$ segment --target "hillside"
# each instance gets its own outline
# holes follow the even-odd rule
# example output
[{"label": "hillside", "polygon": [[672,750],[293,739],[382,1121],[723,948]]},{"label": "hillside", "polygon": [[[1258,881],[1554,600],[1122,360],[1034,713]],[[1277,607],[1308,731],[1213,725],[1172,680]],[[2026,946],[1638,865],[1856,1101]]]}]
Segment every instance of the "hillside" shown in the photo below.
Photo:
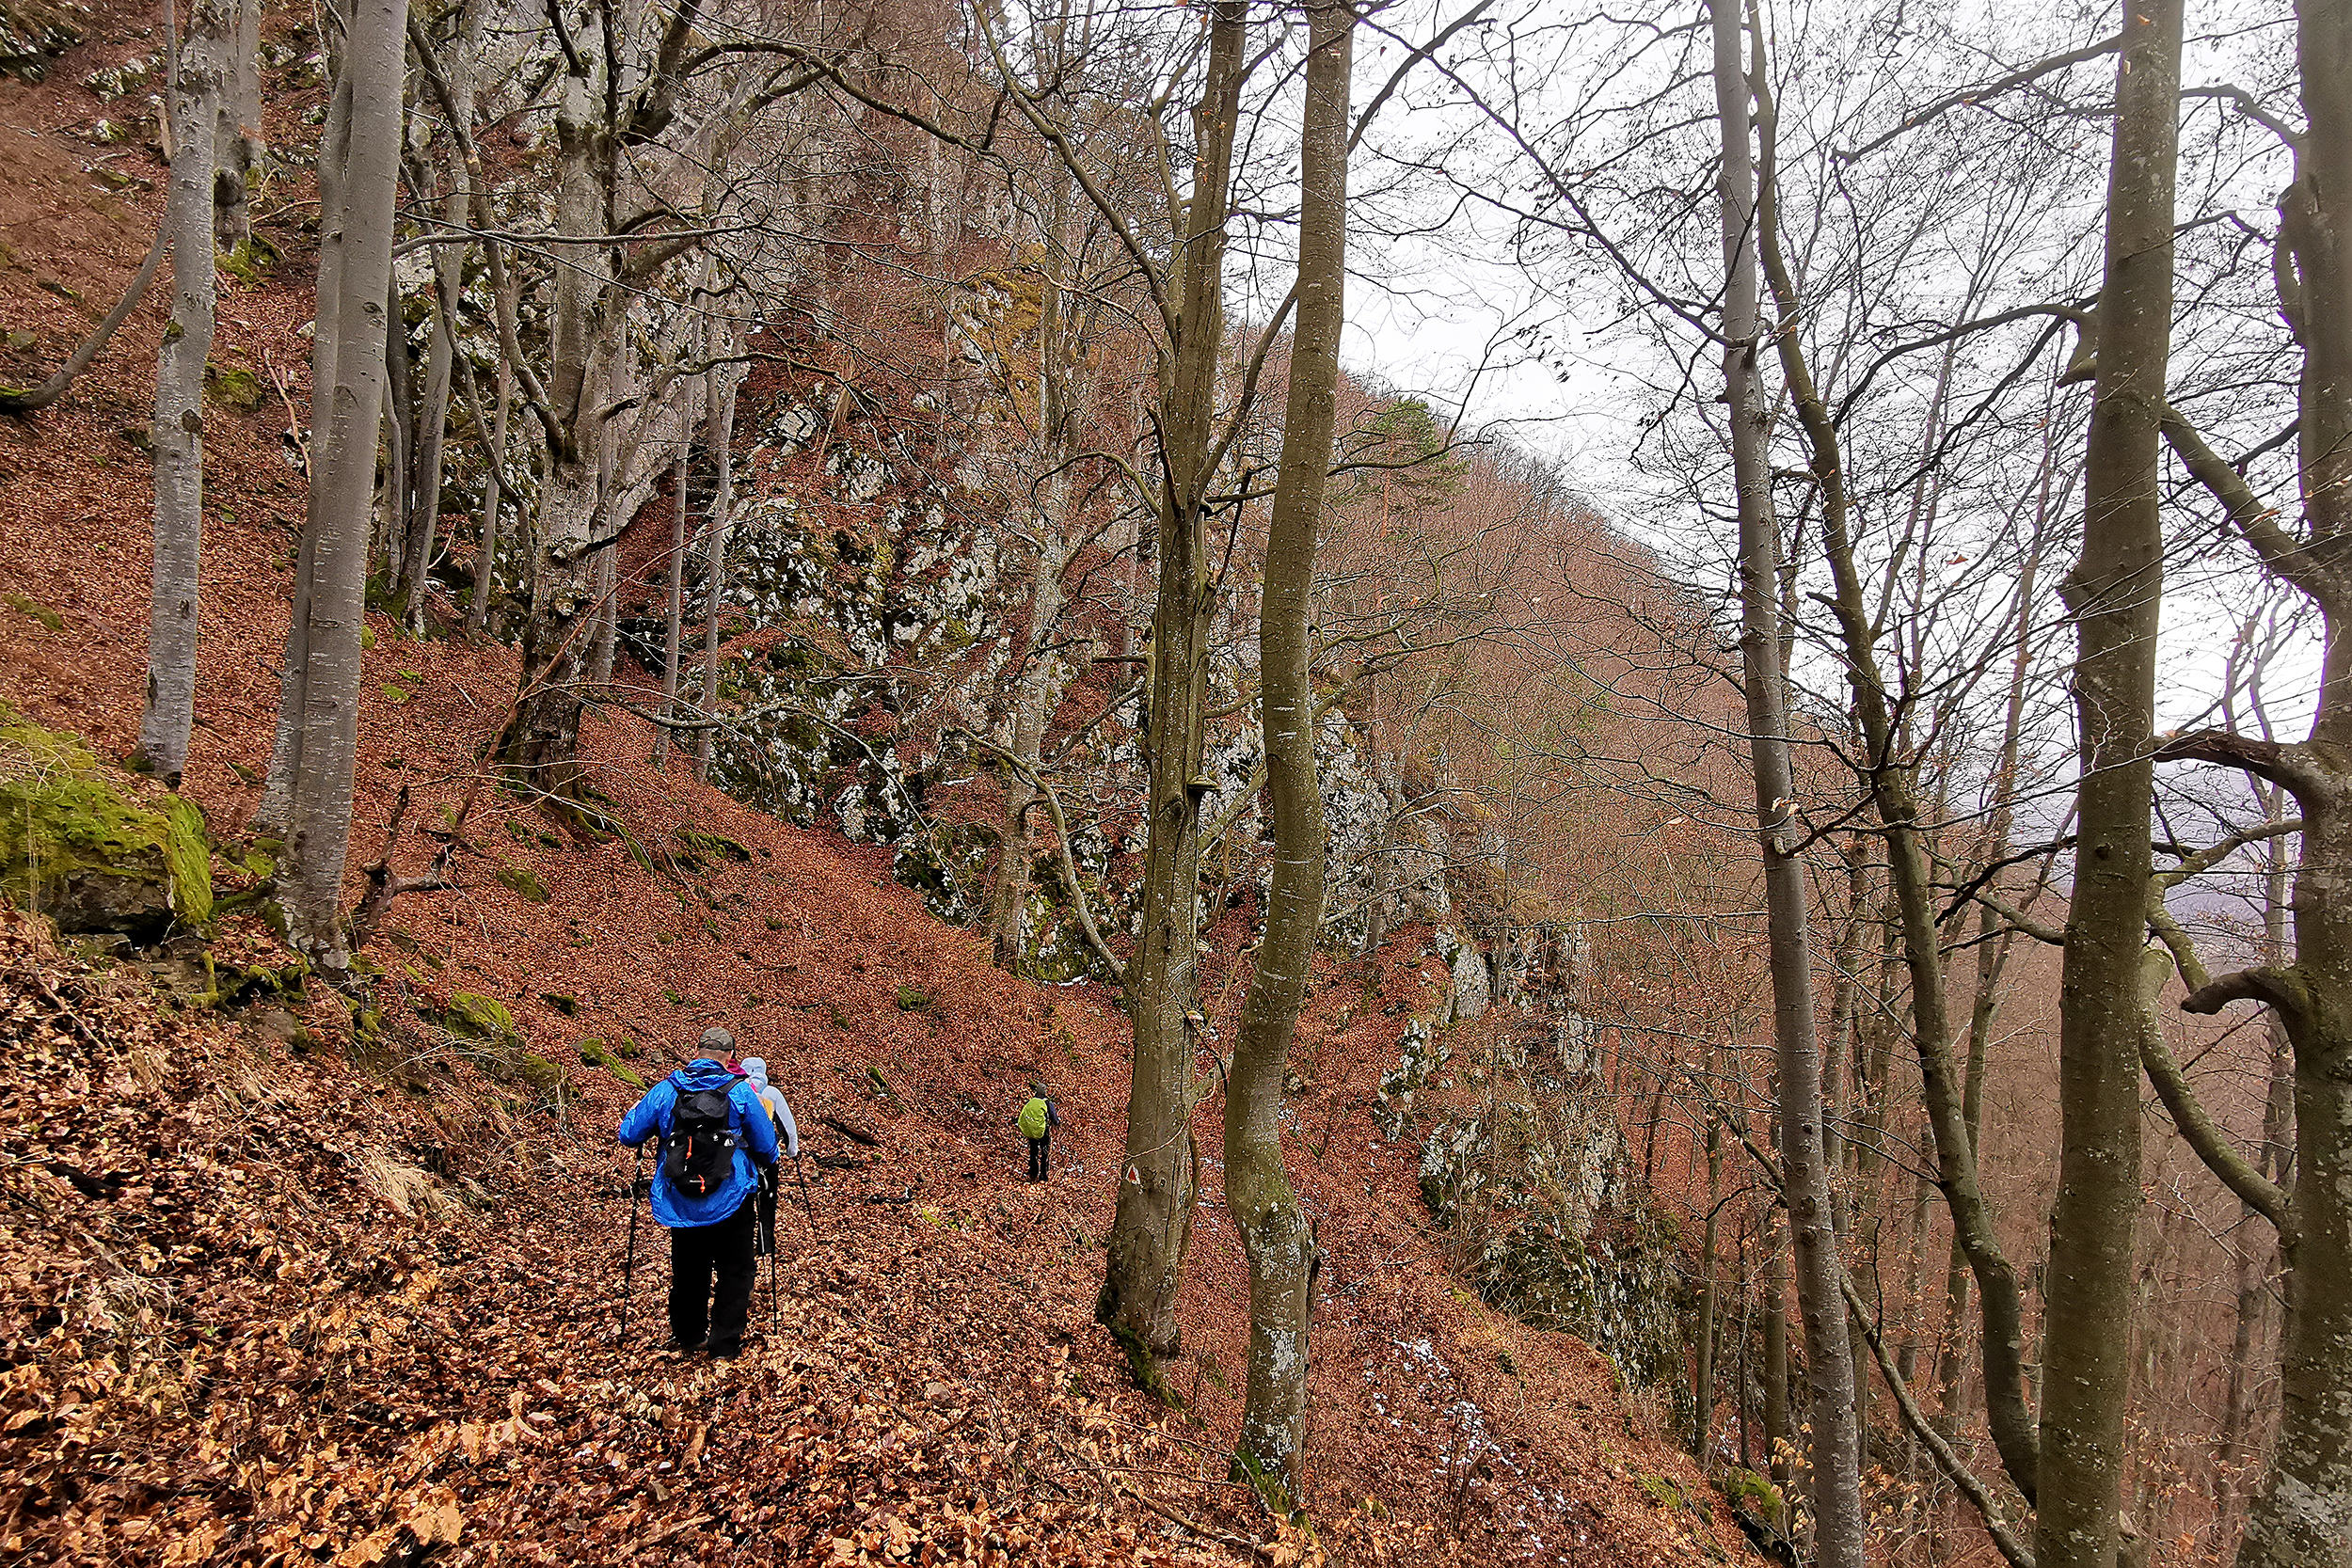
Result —
[{"label": "hillside", "polygon": [[[516,684],[511,649],[404,637],[371,615],[351,894],[406,800],[393,866],[412,873],[451,842],[455,889],[400,898],[373,945],[363,1006],[313,983],[293,997],[217,976],[283,970],[290,957],[250,909],[229,909],[204,943],[127,956],[60,946],[22,912],[0,914],[1,1008],[12,1066],[0,1105],[9,1223],[1,1243],[0,1548],[23,1562],[518,1561],[1227,1561],[1683,1563],[1741,1550],[1692,1466],[1627,1410],[1604,1356],[1495,1314],[1453,1282],[1419,1197],[1420,1148],[1385,1139],[1372,1114],[1406,1014],[1430,1011],[1450,975],[1405,931],[1369,961],[1325,962],[1304,1030],[1292,1166],[1327,1252],[1316,1305],[1307,1534],[1275,1530],[1226,1475],[1247,1334],[1241,1257],[1208,1185],[1187,1279],[1182,1415],[1145,1401],[1090,1317],[1122,1135],[1123,1021],[1100,986],[1035,987],[990,968],[984,938],[940,922],[891,877],[889,850],[788,826],[647,761],[652,732],[628,717],[592,719],[585,745],[618,836],[564,828],[486,780],[478,764]],[[138,446],[164,310],[153,295],[59,405],[0,432],[0,703],[116,760],[135,738],[145,643],[150,473]],[[735,1368],[675,1362],[658,1352],[659,1236],[641,1227],[629,1337],[616,1346],[628,1169],[610,1132],[635,1088],[715,1021],[769,1059],[809,1136],[809,1206],[784,1227],[772,1312]],[[209,407],[199,724],[183,792],[208,820],[225,900],[250,884],[240,838],[267,758],[302,489],[283,452],[277,379],[300,370],[310,309],[302,235],[285,227],[278,266],[223,287],[215,364],[242,374]],[[145,253],[164,166],[141,142],[107,143],[87,75],[146,47],[104,14],[37,87],[0,82],[0,308],[9,380],[60,359]],[[1067,1125],[1050,1187],[1021,1183],[1011,1114],[1032,1076],[1058,1095]],[[1215,1102],[1199,1113],[1203,1161],[1217,1168]],[[111,786],[151,800],[160,786],[108,770]],[[1221,930],[1220,982],[1241,937]]]}]

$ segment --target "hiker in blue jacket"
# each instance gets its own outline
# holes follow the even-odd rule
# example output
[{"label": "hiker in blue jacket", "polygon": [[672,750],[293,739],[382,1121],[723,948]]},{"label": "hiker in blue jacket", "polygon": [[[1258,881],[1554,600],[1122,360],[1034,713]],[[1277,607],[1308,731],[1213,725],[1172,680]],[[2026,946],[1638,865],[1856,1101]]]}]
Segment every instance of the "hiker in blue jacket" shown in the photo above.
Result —
[{"label": "hiker in blue jacket", "polygon": [[[620,1121],[618,1142],[632,1148],[658,1135],[660,1159],[651,1188],[652,1215],[670,1232],[674,1275],[667,1305],[674,1349],[689,1353],[705,1349],[716,1359],[739,1355],[755,1277],[755,1168],[772,1165],[779,1152],[776,1128],[753,1085],[707,1053],[658,1083]],[[704,1036],[705,1053],[724,1053],[734,1042],[722,1029]]]}]

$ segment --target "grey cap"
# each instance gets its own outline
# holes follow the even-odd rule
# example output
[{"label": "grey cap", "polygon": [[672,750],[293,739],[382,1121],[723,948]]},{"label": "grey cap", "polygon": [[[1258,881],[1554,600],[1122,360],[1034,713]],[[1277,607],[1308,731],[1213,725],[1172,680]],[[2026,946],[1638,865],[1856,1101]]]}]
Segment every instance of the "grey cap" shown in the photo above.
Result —
[{"label": "grey cap", "polygon": [[700,1039],[700,1048],[707,1053],[730,1053],[735,1044],[735,1037],[731,1031],[722,1026],[713,1026],[704,1032]]}]

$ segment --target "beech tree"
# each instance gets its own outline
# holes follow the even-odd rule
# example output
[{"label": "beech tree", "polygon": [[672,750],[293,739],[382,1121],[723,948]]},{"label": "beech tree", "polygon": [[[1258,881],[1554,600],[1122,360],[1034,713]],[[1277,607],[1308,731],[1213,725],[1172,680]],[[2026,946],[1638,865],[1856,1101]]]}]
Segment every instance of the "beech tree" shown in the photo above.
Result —
[{"label": "beech tree", "polygon": [[215,320],[214,205],[216,143],[236,18],[229,0],[196,0],[189,12],[187,37],[167,41],[167,122],[170,143],[170,173],[165,222],[172,257],[172,316],[158,353],[152,444],[154,463],[154,554],[145,701],[135,755],[139,766],[178,787],[184,768],[195,707],[203,488],[203,396]]},{"label": "beech tree", "polygon": [[256,827],[284,834],[278,891],[295,944],[332,973],[344,967],[340,904],[349,838],[361,667],[361,633],[384,383],[406,20],[405,0],[351,0],[342,16],[346,37],[320,154],[322,214],[310,420],[312,481],[297,566],[281,691],[279,746]]},{"label": "beech tree", "polygon": [[1283,1166],[1279,1119],[1287,1061],[1321,929],[1326,880],[1325,824],[1314,752],[1318,710],[1310,673],[1316,529],[1330,469],[1345,277],[1352,13],[1347,0],[1310,4],[1302,123],[1296,325],[1291,355],[1281,451],[1267,539],[1260,610],[1261,714],[1275,856],[1264,923],[1233,1053],[1225,1109],[1226,1196],[1250,1276],[1250,1351],[1238,1463],[1280,1510],[1301,1498],[1309,1326],[1315,1273],[1315,1243]]},{"label": "beech tree", "polygon": [[2157,754],[2240,768],[2284,788],[2300,809],[2301,832],[2291,902],[2295,957],[2214,976],[2175,939],[2191,1013],[2211,1013],[2243,1000],[2273,1008],[2293,1049],[2294,1181],[2285,1191],[2217,1134],[2175,1076],[2157,1077],[2177,1123],[2231,1190],[2275,1221],[2288,1284],[2280,1356],[2281,1411],[2278,1439],[2237,1559],[2240,1568],[2352,1564],[2352,904],[2338,869],[2352,851],[2352,769],[2343,761],[2352,725],[2352,582],[2338,563],[2342,539],[2352,535],[2352,7],[2342,0],[2304,0],[2296,8],[2296,59],[2305,124],[2289,134],[2295,177],[2280,198],[2275,270],[2279,307],[2300,359],[2294,480],[2300,527],[2282,524],[2280,512],[2173,407],[2160,406],[2164,436],[2186,467],[2221,502],[2230,524],[2269,575],[2316,609],[2325,628],[2315,711],[2309,737],[2298,742],[2205,728],[2166,739]]},{"label": "beech tree", "polygon": [[1864,582],[1853,540],[1842,434],[1815,381],[1805,342],[1799,286],[1784,254],[1776,185],[1776,116],[1758,33],[1757,106],[1760,135],[1758,231],[1763,270],[1782,321],[1772,336],[1807,452],[1818,503],[1822,552],[1834,586],[1829,599],[1852,702],[1863,781],[1884,840],[1890,900],[1908,981],[1911,1027],[1937,1161],[1937,1180],[1954,1217],[1956,1242],[1977,1279],[1984,1322],[1985,1381],[1992,1431],[2005,1466],[2028,1502],[2035,1493],[2035,1437],[2024,1386],[2026,1348],[2022,1296],[1979,1180],[1962,1072],[1954,1057],[1932,847],[1925,829],[1939,814],[1922,809],[1917,774],[1921,764],[1898,730],[1915,692],[1891,690],[1880,647],[1883,624],[1869,608],[1888,588]]},{"label": "beech tree", "polygon": [[2134,1273],[2134,1220],[2140,1198],[2139,1049],[2151,1003],[2141,975],[2152,860],[2153,730],[2164,541],[2160,511],[2160,418],[2170,334],[2174,196],[2183,11],[2181,0],[2124,5],[2106,220],[2106,265],[2097,315],[2097,378],[2085,466],[2085,521],[2081,556],[2062,589],[2079,633],[2074,679],[2082,771],[2077,790],[2079,836],[2064,951],[2059,1074],[2062,1134],[2058,1200],[2052,1215],[2034,1554],[2039,1568],[2106,1568],[2113,1559],[2128,1365],[2124,1338],[2115,1331]]},{"label": "beech tree", "polygon": [[1859,1568],[1865,1558],[1865,1525],[1859,1490],[1854,1378],[1822,1150],[1822,1095],[1808,932],[1808,894],[1799,851],[1780,610],[1781,551],[1771,493],[1766,419],[1756,363],[1762,346],[1757,264],[1759,229],[1746,29],[1738,0],[1709,0],[1716,103],[1723,143],[1717,180],[1725,271],[1720,330],[1739,520],[1740,650],[1765,887],[1777,1060],[1782,1193],[1787,1205],[1804,1346],[1816,1551],[1823,1568]]}]

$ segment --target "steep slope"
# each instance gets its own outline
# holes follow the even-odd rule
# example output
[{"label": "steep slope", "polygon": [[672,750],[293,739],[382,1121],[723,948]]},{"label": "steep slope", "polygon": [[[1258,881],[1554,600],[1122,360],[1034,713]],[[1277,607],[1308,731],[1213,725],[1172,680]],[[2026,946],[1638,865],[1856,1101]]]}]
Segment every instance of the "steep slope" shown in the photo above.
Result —
[{"label": "steep slope", "polygon": [[[515,689],[511,650],[402,641],[379,617],[368,658],[353,885],[405,798],[405,871],[453,841],[456,889],[396,903],[362,1009],[313,985],[291,1017],[266,996],[235,1018],[197,998],[191,972],[61,951],[18,914],[0,927],[9,1075],[0,1124],[10,1221],[0,1243],[0,1315],[11,1349],[0,1383],[0,1548],[21,1560],[613,1561],[636,1552],[746,1561],[1292,1560],[1300,1551],[1223,1480],[1246,1340],[1241,1259],[1209,1187],[1184,1306],[1188,1416],[1169,1417],[1137,1396],[1089,1315],[1122,1134],[1123,1021],[1097,987],[1035,988],[991,970],[977,938],[932,920],[876,851],[787,827],[646,761],[651,736],[635,720],[590,724],[597,780],[625,835],[573,834],[498,788],[477,764]],[[1294,1164],[1328,1255],[1319,1288],[1309,1503],[1321,1548],[1339,1560],[1680,1562],[1735,1538],[1680,1499],[1705,1495],[1692,1469],[1635,1430],[1603,1357],[1491,1315],[1450,1281],[1415,1192],[1418,1151],[1384,1141],[1371,1116],[1401,1012],[1438,981],[1401,937],[1379,964],[1332,967],[1306,1028]],[[0,702],[119,757],[135,736],[144,649],[149,475],[138,447],[162,309],[151,299],[63,404],[0,435]],[[724,1021],[773,1063],[818,1156],[807,1209],[785,1229],[769,1338],[733,1371],[659,1355],[660,1239],[641,1223],[629,1338],[616,1346],[628,1166],[609,1141],[632,1072],[662,1070],[707,1022]],[[0,313],[33,339],[0,368],[10,380],[60,357],[144,253],[161,165],[137,142],[102,152],[106,104],[78,83],[140,50],[104,16],[38,87],[0,84]],[[287,412],[272,390],[254,412],[226,394],[211,407],[199,723],[185,791],[231,846],[266,765],[300,483],[278,441]],[[277,230],[288,261],[224,291],[216,363],[301,398],[308,306],[299,231]],[[1049,1188],[1022,1184],[1010,1116],[1031,1076],[1055,1089],[1068,1122]],[[231,912],[211,935],[215,969],[285,961],[259,919]],[[1203,1160],[1216,1161],[1214,1101],[1200,1112]]]}]

